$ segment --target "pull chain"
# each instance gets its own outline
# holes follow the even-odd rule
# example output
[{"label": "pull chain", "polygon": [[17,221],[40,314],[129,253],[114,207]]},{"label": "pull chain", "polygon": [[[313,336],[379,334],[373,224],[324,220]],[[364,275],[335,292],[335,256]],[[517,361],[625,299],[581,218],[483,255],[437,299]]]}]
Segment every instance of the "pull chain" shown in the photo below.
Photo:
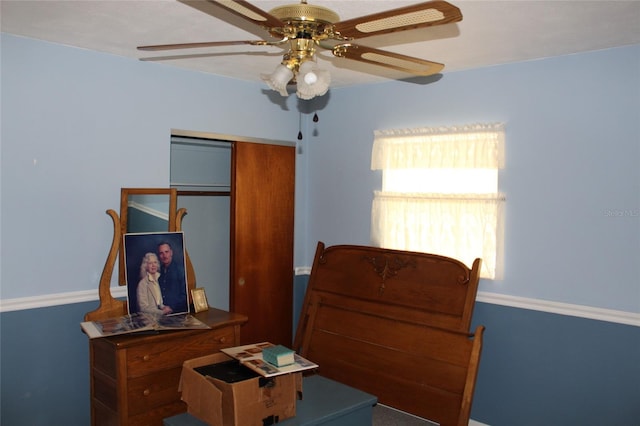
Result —
[{"label": "pull chain", "polygon": [[[303,135],[301,130],[302,116],[302,112],[300,112],[299,115],[299,131],[297,137],[298,140],[302,140],[303,139]],[[312,120],[314,123],[318,123],[319,122],[319,118],[317,114],[315,112]]]}]

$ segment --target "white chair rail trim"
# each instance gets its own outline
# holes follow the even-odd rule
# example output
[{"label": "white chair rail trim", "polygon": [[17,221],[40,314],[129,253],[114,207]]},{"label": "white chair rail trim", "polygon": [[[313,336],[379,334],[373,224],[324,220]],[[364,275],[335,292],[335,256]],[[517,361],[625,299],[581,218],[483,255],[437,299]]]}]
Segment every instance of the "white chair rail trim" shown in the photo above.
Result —
[{"label": "white chair rail trim", "polygon": [[[0,300],[0,312],[6,312],[31,309],[54,306],[78,303],[90,301],[99,300],[98,290],[86,290],[80,291],[52,294]],[[111,287],[111,293],[114,298],[127,298],[125,285],[118,287]]]},{"label": "white chair rail trim", "polygon": [[[533,310],[557,314],[598,320],[640,327],[640,313],[636,313],[602,308],[514,296],[478,291],[477,301],[493,304],[517,308]],[[0,313],[14,311],[31,309],[99,300],[98,290],[81,291],[44,295],[0,300]],[[126,298],[126,286],[111,287],[112,296],[116,298]],[[308,275],[311,268],[301,267],[295,270],[296,275]]]},{"label": "white chair rail trim", "polygon": [[536,299],[478,291],[476,300],[481,302],[512,307],[539,311],[564,315],[612,322],[640,327],[640,313],[636,313],[602,308]]}]

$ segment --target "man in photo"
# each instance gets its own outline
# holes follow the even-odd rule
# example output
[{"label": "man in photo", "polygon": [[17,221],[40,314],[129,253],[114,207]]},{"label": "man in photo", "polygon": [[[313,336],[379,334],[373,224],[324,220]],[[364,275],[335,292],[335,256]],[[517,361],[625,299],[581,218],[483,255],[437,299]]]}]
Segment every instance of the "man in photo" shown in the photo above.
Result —
[{"label": "man in photo", "polygon": [[159,281],[158,280],[162,294],[164,305],[170,307],[174,313],[188,312],[185,274],[183,265],[173,261],[173,249],[170,243],[164,240],[158,244],[157,250],[159,259],[161,264]]}]

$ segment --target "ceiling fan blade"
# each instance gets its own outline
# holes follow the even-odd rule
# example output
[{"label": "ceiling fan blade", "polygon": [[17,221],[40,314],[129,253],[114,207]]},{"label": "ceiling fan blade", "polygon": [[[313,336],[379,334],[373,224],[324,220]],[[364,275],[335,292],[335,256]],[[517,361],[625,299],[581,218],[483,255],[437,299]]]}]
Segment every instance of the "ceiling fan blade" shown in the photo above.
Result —
[{"label": "ceiling fan blade", "polygon": [[[238,16],[255,24],[266,28],[283,27],[284,23],[274,16],[246,1],[242,0],[205,0],[211,3],[215,4]],[[202,0],[179,0],[180,2],[201,10],[201,7],[198,7],[198,3],[202,3]]]},{"label": "ceiling fan blade", "polygon": [[456,22],[462,20],[462,14],[458,8],[445,1],[430,1],[390,10],[339,22],[334,24],[334,31],[346,39],[359,38],[388,33]]},{"label": "ceiling fan blade", "polygon": [[152,51],[167,50],[196,48],[209,47],[214,47],[238,45],[266,45],[271,43],[261,40],[244,40],[242,41],[229,41],[207,42],[184,43],[172,44],[154,45],[138,46],[137,50]]},{"label": "ceiling fan blade", "polygon": [[387,51],[377,49],[369,47],[351,44],[342,44],[334,47],[332,52],[336,56],[385,67],[397,70],[418,76],[427,76],[439,73],[444,68],[443,64],[438,63]]},{"label": "ceiling fan blade", "polygon": [[187,59],[212,58],[226,56],[235,56],[239,55],[248,56],[268,56],[281,57],[282,53],[278,52],[274,53],[266,52],[246,52],[227,52],[213,53],[181,54],[147,57],[139,58],[140,61],[152,62]]}]

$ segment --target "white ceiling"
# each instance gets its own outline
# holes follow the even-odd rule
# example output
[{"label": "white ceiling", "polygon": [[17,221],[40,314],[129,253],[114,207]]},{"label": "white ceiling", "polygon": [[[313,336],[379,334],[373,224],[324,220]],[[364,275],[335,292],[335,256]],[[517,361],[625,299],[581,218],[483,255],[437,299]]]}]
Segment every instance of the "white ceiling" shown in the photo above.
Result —
[{"label": "white ceiling", "polygon": [[[266,36],[262,30],[214,6],[208,6],[209,14],[173,0],[0,0],[1,28],[2,32],[133,58],[174,55],[208,54],[199,58],[159,61],[166,64],[249,81],[260,81],[260,73],[270,73],[281,60],[282,49],[273,47],[238,46],[159,52],[140,52],[135,47],[140,45],[233,40],[255,40]],[[513,0],[491,1],[449,1],[461,9],[464,19],[458,23],[362,39],[357,43],[446,64],[443,74],[448,72],[569,54],[640,43],[640,1],[587,1],[571,0],[527,1]],[[405,78],[403,74],[345,59],[333,58],[329,51],[321,51],[319,63],[331,72],[333,87],[379,82],[387,78]],[[330,8],[339,14],[342,20],[416,3],[421,1],[365,1],[309,0],[309,3]],[[253,4],[267,11],[275,6],[298,2],[294,0],[273,1],[253,0]]]}]

